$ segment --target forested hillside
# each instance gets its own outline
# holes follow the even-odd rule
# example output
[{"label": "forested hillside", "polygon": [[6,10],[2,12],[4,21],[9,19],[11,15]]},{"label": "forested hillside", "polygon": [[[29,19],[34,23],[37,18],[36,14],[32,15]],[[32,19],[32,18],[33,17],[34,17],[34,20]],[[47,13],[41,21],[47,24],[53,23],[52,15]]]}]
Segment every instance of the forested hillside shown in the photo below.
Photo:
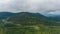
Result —
[{"label": "forested hillside", "polygon": [[37,13],[32,13],[26,12],[22,12],[17,14],[16,15],[11,17],[8,19],[6,20],[9,21],[10,21],[14,23],[15,24],[28,25],[35,25],[42,24],[50,26],[60,26],[60,23],[58,23],[54,21],[49,19],[45,16],[41,14]]},{"label": "forested hillside", "polygon": [[60,23],[49,19],[45,16],[41,15],[43,14],[35,13],[23,12],[19,12],[21,13],[17,13],[11,16],[6,18],[7,19],[2,19],[0,22],[0,34],[60,34]]}]

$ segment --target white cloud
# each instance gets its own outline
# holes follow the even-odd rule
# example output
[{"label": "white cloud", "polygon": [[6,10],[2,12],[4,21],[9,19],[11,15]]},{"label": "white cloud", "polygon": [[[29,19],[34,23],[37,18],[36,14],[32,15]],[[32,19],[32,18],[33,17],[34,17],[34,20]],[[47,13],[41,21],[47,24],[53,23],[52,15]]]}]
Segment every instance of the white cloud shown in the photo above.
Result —
[{"label": "white cloud", "polygon": [[38,12],[50,10],[60,10],[60,0],[0,0],[0,11],[25,11]]}]

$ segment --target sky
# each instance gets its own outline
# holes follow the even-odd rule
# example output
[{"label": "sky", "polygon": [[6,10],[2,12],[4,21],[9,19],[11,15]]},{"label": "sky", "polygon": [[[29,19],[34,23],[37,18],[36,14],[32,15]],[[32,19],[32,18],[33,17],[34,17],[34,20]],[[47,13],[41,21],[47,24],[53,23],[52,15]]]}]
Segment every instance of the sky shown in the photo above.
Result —
[{"label": "sky", "polygon": [[0,12],[5,12],[3,11],[7,12],[5,11],[12,12],[36,12],[41,13],[54,14],[60,14],[60,0],[0,0]]}]

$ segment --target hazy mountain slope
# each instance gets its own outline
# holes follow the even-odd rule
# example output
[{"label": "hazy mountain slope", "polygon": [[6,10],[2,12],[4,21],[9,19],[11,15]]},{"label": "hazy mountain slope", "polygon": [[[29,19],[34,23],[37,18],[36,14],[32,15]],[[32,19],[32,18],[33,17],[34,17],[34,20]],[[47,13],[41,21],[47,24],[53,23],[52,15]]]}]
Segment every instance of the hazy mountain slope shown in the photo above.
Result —
[{"label": "hazy mountain slope", "polygon": [[[52,18],[52,21],[50,17],[47,17],[39,13],[35,13],[25,12],[16,13],[4,12],[0,12],[0,20],[5,19],[6,20],[9,16],[9,19],[7,21],[10,21],[14,23],[14,24],[18,24],[29,25],[39,24],[50,25],[56,25],[57,23],[58,22],[54,22]],[[56,19],[56,18],[55,17],[55,19]],[[8,22],[8,23],[9,23],[10,22]]]},{"label": "hazy mountain slope", "polygon": [[53,21],[55,21],[59,22],[60,20],[60,15],[57,15],[53,17],[46,17],[49,19]]},{"label": "hazy mountain slope", "polygon": [[35,13],[24,12],[20,12],[20,13],[15,15],[15,16],[10,17],[7,21],[10,21],[14,23],[14,24],[18,24],[27,25],[35,25],[42,24],[51,26],[54,25],[59,25],[59,24],[55,22],[50,20],[51,19],[46,19],[48,18],[42,15],[43,14]]},{"label": "hazy mountain slope", "polygon": [[2,19],[6,19],[6,18],[14,15],[14,13],[6,12],[0,12],[0,21]]},{"label": "hazy mountain slope", "polygon": [[9,17],[11,18],[7,20],[10,21],[17,23],[24,24],[28,24],[26,25],[31,24],[36,24],[41,22],[42,23],[46,21],[47,20],[46,17],[38,13],[32,13],[26,12],[22,12],[20,13],[15,16]]}]

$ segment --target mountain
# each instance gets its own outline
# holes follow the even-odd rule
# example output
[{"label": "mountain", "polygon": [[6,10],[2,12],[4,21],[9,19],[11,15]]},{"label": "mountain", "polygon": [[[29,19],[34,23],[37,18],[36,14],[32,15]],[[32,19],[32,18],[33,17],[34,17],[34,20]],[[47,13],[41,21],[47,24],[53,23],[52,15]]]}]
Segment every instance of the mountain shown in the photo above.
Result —
[{"label": "mountain", "polygon": [[[59,25],[60,25],[60,23],[58,24],[56,22],[51,21],[50,19],[48,19],[47,17],[39,13],[20,12],[20,13],[5,13],[5,12],[3,13],[4,16],[1,17],[8,16],[6,17],[7,19],[3,19],[3,21],[0,21],[0,33],[1,31],[4,32],[3,34],[60,34],[60,31],[59,31],[60,30],[60,26]],[[0,16],[2,13],[0,13]],[[59,26],[57,27],[57,25]],[[5,33],[4,31],[6,31]],[[8,32],[6,33],[6,32]],[[9,17],[9,18],[8,18]],[[4,31],[3,30],[4,30]]]},{"label": "mountain", "polygon": [[37,25],[42,24],[51,26],[54,25],[60,25],[56,23],[57,22],[52,21],[45,16],[39,13],[33,13],[25,12],[21,12],[19,13],[18,13],[14,16],[10,17],[7,21],[12,22],[15,24],[28,25]]},{"label": "mountain", "polygon": [[33,24],[37,24],[45,22],[47,19],[46,17],[39,13],[33,13],[25,12],[21,12],[19,13],[18,13],[14,16],[10,17],[7,21],[11,21],[17,24],[22,24],[27,25],[31,24],[29,25]]},{"label": "mountain", "polygon": [[[10,25],[10,21],[11,22],[15,24],[19,24],[26,25],[32,25],[36,24],[36,25],[40,24],[49,25],[56,25],[56,22],[52,20],[54,19],[51,20],[51,17],[47,17],[39,13],[35,13],[25,12],[16,13],[4,12],[0,12],[0,20],[5,20],[4,23],[8,22]],[[55,19],[56,19],[56,18],[55,17]]]},{"label": "mountain", "polygon": [[5,19],[8,17],[15,15],[14,13],[6,12],[0,12],[0,20]]},{"label": "mountain", "polygon": [[47,18],[54,21],[59,21],[60,23],[60,15],[54,15],[56,16],[51,17],[53,16],[47,17]]},{"label": "mountain", "polygon": [[[16,14],[10,14],[10,13],[8,13],[9,15],[12,15],[12,16],[9,16],[9,18],[8,19],[4,19],[4,22],[0,22],[0,30],[2,30],[0,32],[2,31],[2,32],[4,32],[3,34],[5,33],[5,34],[50,34],[51,33],[51,34],[55,34],[56,33],[56,34],[60,34],[60,33],[59,33],[60,31],[59,30],[60,30],[60,28],[56,26],[53,26],[53,25],[58,25],[58,24],[52,21],[51,21],[45,17],[44,15],[38,13],[20,12],[20,13],[16,13]],[[52,25],[52,27],[49,26],[49,25]],[[4,29],[6,32],[3,31]],[[48,25],[47,27],[46,25]],[[6,13],[6,14],[8,14]],[[7,23],[5,24],[5,23]],[[4,13],[3,13],[4,14]],[[60,24],[59,24],[60,25]],[[6,33],[7,32],[7,33]]]},{"label": "mountain", "polygon": [[54,21],[58,21],[56,22],[60,21],[60,14],[58,10],[49,10],[43,13],[42,14],[48,18],[48,19]]},{"label": "mountain", "polygon": [[7,19],[5,18],[11,17],[15,15],[18,16],[19,14],[21,18],[22,15],[23,17],[25,13],[25,16],[29,16],[30,17],[34,16],[39,18],[39,17],[43,16],[44,18],[45,16],[38,14],[40,13],[36,13],[32,14],[34,13],[24,12],[17,13],[5,12],[0,12],[0,20],[3,19]]}]

